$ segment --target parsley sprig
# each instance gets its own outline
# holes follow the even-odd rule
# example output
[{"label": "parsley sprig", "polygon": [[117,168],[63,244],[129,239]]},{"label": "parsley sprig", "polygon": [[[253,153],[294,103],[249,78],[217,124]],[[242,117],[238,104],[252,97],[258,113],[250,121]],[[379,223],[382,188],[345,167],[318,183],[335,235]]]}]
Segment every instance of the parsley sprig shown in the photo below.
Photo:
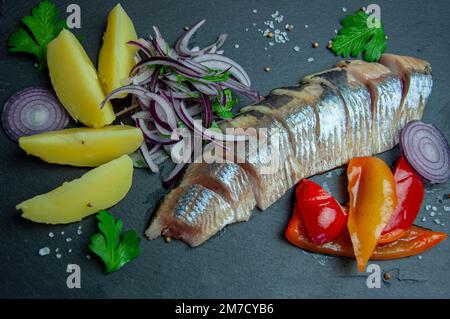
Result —
[{"label": "parsley sprig", "polygon": [[46,60],[47,46],[60,32],[63,28],[67,28],[66,21],[59,18],[58,10],[54,4],[48,0],[44,0],[31,10],[32,14],[30,16],[26,16],[21,20],[26,28],[20,28],[11,34],[8,40],[9,52],[22,52],[32,54],[37,58],[37,70],[39,71],[46,68]]},{"label": "parsley sprig", "polygon": [[[212,104],[212,108],[213,112],[217,114],[220,118],[225,119],[229,119],[233,118],[232,107],[238,104],[238,99],[233,99],[232,95],[232,91],[229,89],[224,89],[217,97],[213,102]],[[221,101],[222,100],[221,96],[223,93],[226,97],[226,103],[224,106]]]},{"label": "parsley sprig", "polygon": [[123,224],[121,219],[115,220],[114,216],[102,209],[97,215],[98,223],[98,227],[101,233],[94,234],[91,238],[91,242],[89,246],[90,250],[100,257],[106,266],[105,273],[109,273],[118,270],[127,263],[139,256],[141,252],[140,242],[141,240],[138,236],[135,230],[128,230],[122,233],[122,226]]},{"label": "parsley sprig", "polygon": [[337,55],[341,55],[345,57],[351,56],[355,57],[362,54],[365,61],[369,62],[378,61],[386,48],[386,36],[380,20],[378,25],[369,27],[368,24],[369,15],[361,10],[352,15],[347,15],[342,21],[343,28],[339,31],[337,36],[333,38],[331,50]]}]

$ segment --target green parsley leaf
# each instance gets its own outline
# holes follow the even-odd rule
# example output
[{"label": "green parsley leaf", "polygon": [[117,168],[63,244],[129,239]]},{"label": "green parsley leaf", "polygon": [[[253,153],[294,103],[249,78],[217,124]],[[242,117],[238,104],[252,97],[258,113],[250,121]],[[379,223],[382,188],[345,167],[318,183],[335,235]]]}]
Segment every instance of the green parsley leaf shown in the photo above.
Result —
[{"label": "green parsley leaf", "polygon": [[96,216],[99,222],[98,227],[101,233],[94,234],[91,238],[91,242],[89,246],[90,250],[100,257],[106,266],[105,272],[108,273],[118,270],[124,265],[140,255],[141,251],[140,242],[141,240],[138,236],[135,230],[128,230],[122,233],[122,219],[115,220],[114,216],[105,210],[101,210]]},{"label": "green parsley leaf", "polygon": [[216,121],[213,121],[210,128],[209,129],[216,132],[221,133],[222,133],[222,131]]},{"label": "green parsley leaf", "polygon": [[230,73],[227,71],[223,72],[213,71],[211,72],[210,70],[210,73],[202,78],[205,80],[211,82],[223,82],[228,80],[230,76]]},{"label": "green parsley leaf", "polygon": [[40,2],[37,6],[32,9],[32,16],[25,16],[21,21],[27,28],[20,28],[11,34],[8,40],[9,52],[20,52],[29,53],[35,55],[38,61],[37,69],[38,71],[43,70],[46,66],[46,58],[47,46],[60,32],[63,28],[67,28],[66,21],[58,18],[58,11],[55,5],[51,1],[45,0]]},{"label": "green parsley leaf", "polygon": [[[213,102],[212,105],[212,109],[217,115],[223,119],[229,119],[233,118],[232,107],[238,104],[238,99],[233,99],[232,95],[232,91],[229,89],[224,89],[216,98]],[[221,103],[222,97],[221,99],[223,93],[226,96],[227,100],[226,105],[222,105]]]},{"label": "green parsley leaf", "polygon": [[345,57],[351,56],[355,57],[362,54],[365,61],[369,62],[378,61],[386,48],[386,36],[380,20],[379,27],[369,27],[367,22],[370,16],[363,11],[359,11],[353,15],[350,15],[344,18],[342,22],[343,28],[339,31],[337,36],[333,38],[331,50],[337,55],[341,55]]}]

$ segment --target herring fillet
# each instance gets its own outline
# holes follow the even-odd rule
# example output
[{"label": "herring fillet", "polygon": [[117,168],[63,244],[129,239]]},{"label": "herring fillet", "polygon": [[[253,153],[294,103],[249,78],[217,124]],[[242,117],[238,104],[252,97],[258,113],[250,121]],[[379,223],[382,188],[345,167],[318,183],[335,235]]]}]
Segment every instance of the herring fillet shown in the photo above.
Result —
[{"label": "herring fillet", "polygon": [[[258,134],[258,138],[269,137],[267,144],[259,144],[256,149],[245,146],[246,151],[239,161],[219,163],[194,163],[190,165],[179,186],[168,193],[152,218],[146,234],[150,240],[162,235],[182,240],[192,247],[200,245],[228,224],[248,220],[255,205],[263,210],[270,206],[301,179],[345,164],[353,157],[368,156],[389,150],[397,144],[400,130],[407,122],[421,118],[432,87],[431,67],[426,61],[411,57],[388,54],[384,54],[379,63],[369,63],[356,60],[339,62],[334,68],[307,76],[302,81],[299,86],[275,89],[257,105],[250,105],[241,110],[242,114],[228,123],[229,127],[245,129],[254,128],[268,130]],[[264,173],[265,162],[273,153],[279,156],[279,168],[271,174]],[[270,134],[272,128],[277,128],[276,134]],[[269,138],[276,135],[276,142]]]}]

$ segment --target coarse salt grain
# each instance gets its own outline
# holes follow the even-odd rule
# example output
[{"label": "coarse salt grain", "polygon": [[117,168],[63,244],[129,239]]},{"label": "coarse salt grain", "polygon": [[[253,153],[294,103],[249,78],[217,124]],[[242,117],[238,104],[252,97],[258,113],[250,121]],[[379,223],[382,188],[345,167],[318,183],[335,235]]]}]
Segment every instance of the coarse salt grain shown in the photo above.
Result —
[{"label": "coarse salt grain", "polygon": [[66,237],[66,242],[71,242],[72,240],[72,238],[68,237],[67,239]]},{"label": "coarse salt grain", "polygon": [[425,216],[423,217],[422,217],[421,221],[424,222],[428,221],[427,220]]},{"label": "coarse salt grain", "polygon": [[92,257],[88,254],[86,254],[86,259],[90,260],[91,258]]},{"label": "coarse salt grain", "polygon": [[59,250],[61,249],[57,248],[56,247],[55,252],[59,252]]},{"label": "coarse salt grain", "polygon": [[63,256],[60,254],[56,254],[56,258],[59,259]]},{"label": "coarse salt grain", "polygon": [[347,8],[343,7],[342,10],[343,12],[347,12]]},{"label": "coarse salt grain", "polygon": [[79,228],[77,231],[77,235],[81,235],[82,233],[82,232]]},{"label": "coarse salt grain", "polygon": [[240,47],[239,44],[235,44],[234,46],[236,49]]},{"label": "coarse salt grain", "polygon": [[65,232],[63,231],[62,230],[60,234],[63,235],[64,235]]},{"label": "coarse salt grain", "polygon": [[434,222],[439,225],[441,222],[440,223],[440,219],[437,218],[433,220],[435,221]]},{"label": "coarse salt grain", "polygon": [[433,211],[437,211],[437,207],[435,206],[433,206],[432,209]]},{"label": "coarse salt grain", "polygon": [[71,253],[72,251],[72,249],[70,249],[69,248],[68,253]]},{"label": "coarse salt grain", "polygon": [[306,60],[309,62],[314,62],[315,61],[314,58],[310,57]]},{"label": "coarse salt grain", "polygon": [[422,256],[420,255],[418,255],[418,259],[421,260],[422,260]]},{"label": "coarse salt grain", "polygon": [[430,212],[430,216],[433,217],[435,216],[435,212]]},{"label": "coarse salt grain", "polygon": [[272,46],[274,45],[274,42],[269,42],[269,45]]},{"label": "coarse salt grain", "polygon": [[450,210],[450,206],[445,206],[443,207],[444,211],[449,212]]},{"label": "coarse salt grain", "polygon": [[304,26],[305,28],[309,28],[309,25],[305,24]]},{"label": "coarse salt grain", "polygon": [[40,249],[39,248],[38,254],[41,256],[45,256],[49,254],[50,254],[50,248],[48,247],[44,247]]},{"label": "coarse salt grain", "polygon": [[48,237],[53,238],[54,237],[54,233],[53,232],[49,232],[48,235]]},{"label": "coarse salt grain", "polygon": [[425,208],[427,211],[431,209],[431,205],[426,205]]},{"label": "coarse salt grain", "polygon": [[257,9],[254,9],[251,11],[255,14],[258,12]]},{"label": "coarse salt grain", "polygon": [[300,47],[298,46],[294,46],[293,50],[297,52],[301,51],[300,50]]}]

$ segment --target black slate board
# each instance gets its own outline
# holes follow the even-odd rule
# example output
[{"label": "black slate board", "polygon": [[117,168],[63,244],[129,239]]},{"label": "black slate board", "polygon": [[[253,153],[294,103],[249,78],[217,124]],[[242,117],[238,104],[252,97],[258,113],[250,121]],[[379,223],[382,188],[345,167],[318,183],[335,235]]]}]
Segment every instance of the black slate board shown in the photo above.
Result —
[{"label": "black slate board", "polygon": [[[78,224],[59,226],[34,224],[22,219],[13,207],[19,202],[35,195],[49,191],[63,182],[81,176],[85,169],[46,164],[38,159],[27,156],[0,131],[1,152],[0,273],[0,297],[89,298],[153,298],[180,297],[189,298],[262,297],[266,298],[337,297],[385,297],[450,297],[450,241],[446,241],[422,256],[378,263],[384,271],[392,271],[393,279],[379,289],[367,289],[365,274],[359,274],[353,260],[306,254],[288,243],[283,234],[291,213],[293,199],[292,190],[264,213],[255,211],[252,221],[231,226],[200,247],[193,250],[176,241],[166,245],[163,240],[149,241],[144,239],[142,256],[116,273],[103,276],[101,263],[93,257],[90,261],[86,257],[89,237],[95,230],[95,217],[88,218],[81,222],[83,234],[76,235]],[[325,49],[327,41],[333,36],[346,7],[349,13],[359,8],[356,1],[125,1],[121,2],[132,19],[140,36],[150,33],[152,24],[159,26],[167,40],[172,42],[181,34],[183,26],[192,24],[205,17],[208,21],[195,40],[200,44],[206,44],[222,32],[229,33],[229,38],[225,45],[226,54],[241,63],[252,77],[254,88],[265,94],[272,88],[294,84],[305,75],[330,67],[340,59]],[[418,56],[429,61],[433,67],[434,87],[423,119],[440,127],[446,136],[450,138],[450,79],[450,41],[447,33],[450,28],[450,7],[446,1],[380,1],[382,19],[389,37],[388,52]],[[19,18],[28,14],[35,1],[0,1],[0,102],[1,106],[16,90],[37,85],[50,86],[46,72],[35,73],[30,57],[7,54],[6,38],[18,25]],[[135,170],[133,188],[126,198],[110,211],[123,218],[125,225],[143,232],[155,205],[165,193],[158,176],[143,170]],[[96,61],[107,14],[117,1],[80,1],[83,28],[76,31],[91,58]],[[437,203],[437,197],[450,192],[449,184],[429,187],[417,224],[438,230],[449,231],[450,217],[442,208],[450,202]],[[295,25],[288,44],[271,46],[257,31],[276,9],[284,16],[284,22]],[[334,172],[330,178],[325,175],[312,177],[319,183],[325,182],[342,200],[345,193],[345,177]],[[70,262],[81,266],[81,289],[67,289],[66,284],[66,267]],[[447,225],[436,225],[425,208],[426,203],[437,207],[436,217]],[[398,149],[382,155],[391,165],[398,154]],[[51,255],[39,257],[37,251],[46,245],[52,249]],[[58,1],[58,7],[64,10],[73,1]],[[319,41],[319,49],[311,48],[310,41]],[[57,260],[54,251],[58,247],[63,257]],[[264,66],[271,66],[272,72],[264,73]],[[54,238],[47,237],[50,230],[56,234]],[[296,44],[300,47],[299,53],[292,50]],[[313,57],[315,61],[308,64],[307,57]],[[66,237],[74,238],[71,243],[65,242]],[[427,222],[420,222],[423,216],[427,216]]]}]

